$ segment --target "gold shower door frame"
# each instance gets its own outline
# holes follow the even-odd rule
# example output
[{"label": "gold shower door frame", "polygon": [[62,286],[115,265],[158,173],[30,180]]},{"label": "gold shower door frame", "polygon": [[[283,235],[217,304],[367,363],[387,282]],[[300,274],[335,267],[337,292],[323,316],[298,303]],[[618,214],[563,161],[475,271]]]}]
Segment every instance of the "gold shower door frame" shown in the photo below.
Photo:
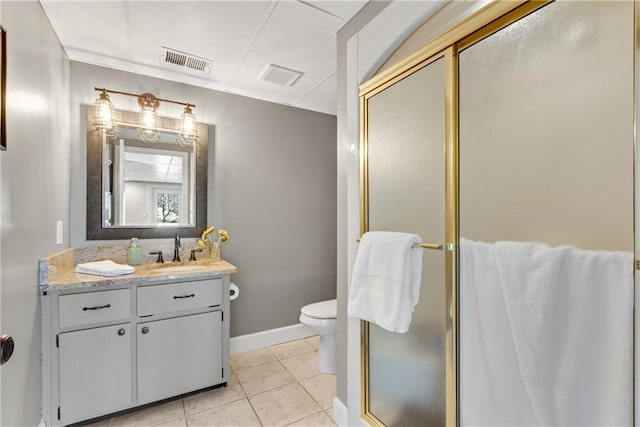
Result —
[{"label": "gold shower door frame", "polygon": [[[445,299],[446,309],[445,354],[446,426],[459,426],[459,307],[458,258],[459,228],[459,159],[458,154],[459,144],[458,131],[459,127],[458,68],[458,52],[472,45],[534,12],[553,0],[507,2],[498,0],[491,3],[427,44],[414,54],[392,67],[382,72],[360,86],[360,203],[361,235],[369,230],[368,159],[368,103],[369,99],[438,59],[444,58],[445,116],[445,234],[443,243],[454,250],[445,250]],[[384,426],[383,422],[370,411],[369,378],[369,322],[361,320],[361,417],[372,426]],[[634,89],[635,127],[640,119],[640,109],[636,106],[639,96],[637,83],[640,79],[637,62],[640,52],[640,0],[635,0]],[[635,356],[636,333],[640,333],[640,328],[634,327],[634,422],[636,418],[636,399],[639,382],[635,375],[635,366],[640,366]],[[634,325],[640,323],[640,315],[634,308]],[[636,190],[635,158],[634,154],[634,194]],[[636,242],[636,259],[640,251],[640,243]],[[634,128],[634,153],[636,152],[636,132]],[[634,291],[635,298],[640,300],[640,295]],[[634,203],[634,210],[637,216],[638,209]]]}]

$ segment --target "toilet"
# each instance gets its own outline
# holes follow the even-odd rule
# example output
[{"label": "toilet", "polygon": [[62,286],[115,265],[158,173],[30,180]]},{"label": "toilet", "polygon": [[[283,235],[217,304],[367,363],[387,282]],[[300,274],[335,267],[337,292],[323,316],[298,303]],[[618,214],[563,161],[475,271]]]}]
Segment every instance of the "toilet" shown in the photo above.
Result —
[{"label": "toilet", "polygon": [[335,354],[336,350],[336,341],[335,337],[336,333],[337,299],[332,299],[307,305],[302,307],[299,321],[309,329],[319,334],[320,338],[317,367],[319,371],[325,374],[334,374],[336,371],[336,358]]}]

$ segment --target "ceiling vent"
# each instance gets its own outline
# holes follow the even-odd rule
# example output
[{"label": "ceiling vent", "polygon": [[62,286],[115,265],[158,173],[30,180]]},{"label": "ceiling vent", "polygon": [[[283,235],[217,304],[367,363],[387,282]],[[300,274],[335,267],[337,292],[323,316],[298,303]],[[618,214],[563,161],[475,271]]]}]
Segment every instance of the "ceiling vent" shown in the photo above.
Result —
[{"label": "ceiling vent", "polygon": [[292,86],[303,74],[302,72],[290,69],[272,64],[269,64],[260,76],[260,80],[268,81],[274,83],[285,86]]},{"label": "ceiling vent", "polygon": [[212,68],[213,61],[193,55],[165,47],[161,47],[161,62],[166,65],[169,64],[175,67],[184,69],[184,68],[205,73],[209,73]]}]

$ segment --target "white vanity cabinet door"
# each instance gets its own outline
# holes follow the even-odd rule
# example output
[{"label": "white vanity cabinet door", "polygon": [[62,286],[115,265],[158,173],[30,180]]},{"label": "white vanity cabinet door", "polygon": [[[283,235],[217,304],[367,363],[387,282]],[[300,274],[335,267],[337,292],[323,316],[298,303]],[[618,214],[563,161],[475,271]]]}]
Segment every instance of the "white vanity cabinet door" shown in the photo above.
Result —
[{"label": "white vanity cabinet door", "polygon": [[142,404],[189,392],[221,383],[223,378],[222,367],[222,313],[218,311],[138,324],[137,335],[138,403]]},{"label": "white vanity cabinet door", "polygon": [[131,340],[130,324],[116,325],[59,334],[60,396],[60,421],[63,425],[113,412],[132,405],[132,387]]}]

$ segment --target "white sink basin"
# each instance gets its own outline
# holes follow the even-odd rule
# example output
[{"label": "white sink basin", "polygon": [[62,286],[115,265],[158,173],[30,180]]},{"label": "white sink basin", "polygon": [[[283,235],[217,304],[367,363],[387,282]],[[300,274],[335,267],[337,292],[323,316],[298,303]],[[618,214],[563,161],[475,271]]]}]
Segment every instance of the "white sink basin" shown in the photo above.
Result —
[{"label": "white sink basin", "polygon": [[164,274],[179,273],[183,273],[203,270],[207,268],[207,266],[199,265],[181,265],[183,266],[160,267],[154,269],[150,271],[153,274]]}]

